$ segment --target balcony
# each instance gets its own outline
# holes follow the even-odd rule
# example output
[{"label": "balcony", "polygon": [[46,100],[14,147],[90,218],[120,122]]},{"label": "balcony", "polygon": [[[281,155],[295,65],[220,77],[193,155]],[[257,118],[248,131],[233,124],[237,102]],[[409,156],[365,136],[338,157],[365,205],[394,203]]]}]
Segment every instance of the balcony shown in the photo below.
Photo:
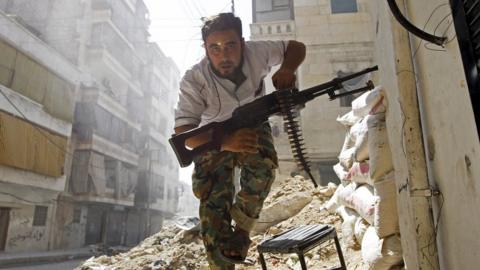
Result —
[{"label": "balcony", "polygon": [[120,65],[119,70],[128,80],[138,81],[140,76],[140,67],[141,61],[135,53],[134,47],[123,38],[119,32],[115,30],[111,23],[107,22],[95,23],[92,28],[91,41],[89,54],[90,58],[96,58],[98,57],[107,58],[106,54],[114,59],[115,66]]},{"label": "balcony", "polygon": [[109,197],[93,195],[76,195],[74,198],[75,201],[82,202],[102,203],[105,204],[120,205],[124,206],[133,207],[134,205],[134,199],[133,195],[127,198],[121,199],[117,199]]},{"label": "balcony", "polygon": [[138,43],[139,32],[144,32],[143,39],[146,43],[148,33],[147,32],[149,24],[147,17],[147,9],[137,9],[137,0],[93,0],[92,5],[94,22],[101,22],[109,20],[114,24],[119,33],[133,46],[137,40]]},{"label": "balcony", "polygon": [[[101,72],[107,74],[119,84],[120,83],[124,85],[130,90],[135,93],[140,97],[143,97],[143,94],[138,77],[133,77],[130,71],[125,68],[111,53],[106,48],[98,47],[91,47],[88,54],[87,62],[92,70],[98,73],[93,75],[100,76]],[[101,81],[101,78],[97,78],[98,81]]]},{"label": "balcony", "polygon": [[267,37],[283,37],[281,38],[290,37],[294,37],[296,29],[295,26],[295,21],[281,21],[269,22],[255,23],[250,25],[251,31],[251,40],[265,39]]},{"label": "balcony", "polygon": [[90,142],[79,142],[76,150],[92,150],[98,152],[116,159],[134,166],[138,166],[139,162],[139,155],[124,148],[117,144],[113,143],[106,139],[96,134],[92,134]]},{"label": "balcony", "polygon": [[104,91],[97,89],[89,89],[84,91],[82,101],[97,104],[113,115],[120,119],[124,121],[131,127],[138,131],[142,130],[141,129],[141,124],[134,121],[130,115],[129,111],[115,99]]}]

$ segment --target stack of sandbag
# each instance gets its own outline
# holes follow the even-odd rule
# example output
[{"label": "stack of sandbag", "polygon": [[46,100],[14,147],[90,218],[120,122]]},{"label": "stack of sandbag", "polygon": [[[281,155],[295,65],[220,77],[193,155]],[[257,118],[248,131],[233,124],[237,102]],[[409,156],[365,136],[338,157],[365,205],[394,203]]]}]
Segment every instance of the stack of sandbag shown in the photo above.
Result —
[{"label": "stack of sandbag", "polygon": [[341,183],[332,197],[324,206],[329,211],[338,213],[343,219],[342,228],[343,236],[342,243],[347,247],[361,246],[363,259],[370,265],[370,269],[389,269],[394,266],[402,264],[403,260],[400,240],[396,199],[396,189],[392,159],[389,145],[385,119],[386,101],[382,87],[378,87],[363,94],[352,102],[352,111],[336,119],[347,127],[346,137],[338,158],[339,162],[334,166],[334,170],[340,179]]}]

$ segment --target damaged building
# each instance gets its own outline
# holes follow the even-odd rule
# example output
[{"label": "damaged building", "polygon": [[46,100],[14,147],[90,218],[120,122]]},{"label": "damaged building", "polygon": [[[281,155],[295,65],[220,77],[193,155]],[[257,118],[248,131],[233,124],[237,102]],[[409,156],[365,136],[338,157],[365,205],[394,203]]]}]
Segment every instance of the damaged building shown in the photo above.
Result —
[{"label": "damaged building", "polygon": [[[2,143],[6,150],[1,152],[0,184],[5,194],[0,194],[0,250],[42,250],[79,247],[90,244],[121,245],[133,245],[160,229],[164,219],[173,216],[177,209],[180,184],[178,180],[178,166],[166,142],[172,127],[173,106],[178,86],[179,72],[172,60],[165,56],[157,45],[148,41],[149,16],[145,4],[141,0],[37,1],[15,1],[1,0],[0,5],[2,24],[2,59],[12,59],[11,63],[2,61],[2,92],[13,96],[23,107],[15,109],[1,99]],[[24,151],[18,151],[19,145],[26,145]],[[16,128],[22,136],[13,135]]]},{"label": "damaged building", "polygon": [[[75,93],[78,88],[77,82],[80,77],[80,71],[65,59],[37,36],[19,19],[0,12],[0,57],[2,61],[0,68],[0,184],[0,251],[47,250],[51,244],[51,240],[54,236],[56,207],[59,194],[64,191],[66,180],[65,173],[68,147],[73,121],[74,101]],[[58,100],[58,96],[64,97]]]}]

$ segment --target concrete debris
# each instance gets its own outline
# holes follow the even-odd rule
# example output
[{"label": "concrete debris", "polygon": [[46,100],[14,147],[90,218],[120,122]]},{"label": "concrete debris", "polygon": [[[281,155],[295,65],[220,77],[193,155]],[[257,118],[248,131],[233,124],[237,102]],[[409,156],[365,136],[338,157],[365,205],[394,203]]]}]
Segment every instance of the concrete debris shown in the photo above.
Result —
[{"label": "concrete debris", "polygon": [[[187,218],[182,220],[166,222],[162,230],[156,234],[146,239],[142,243],[126,252],[110,256],[104,255],[90,258],[75,270],[155,270],[160,269],[165,270],[192,269],[209,270],[202,241],[198,229],[186,230],[179,227],[196,228],[196,219]],[[273,186],[269,196],[266,200],[264,210],[272,208],[277,204],[285,206],[285,198],[293,198],[304,203],[301,209],[286,209],[292,216],[265,229],[262,234],[252,235],[252,244],[248,256],[257,259],[257,263],[253,266],[238,265],[235,269],[261,269],[258,259],[258,253],[255,247],[262,241],[287,230],[301,225],[314,224],[329,224],[335,226],[340,239],[342,238],[342,219],[336,214],[330,213],[323,208],[325,203],[334,192],[337,185],[332,184],[314,189],[310,181],[299,176],[282,180],[277,180]],[[305,254],[308,269],[328,269],[339,265],[336,249],[334,245],[327,242]],[[268,269],[277,269],[281,270],[294,269],[301,269],[298,257],[294,254],[275,254],[265,253]],[[369,267],[362,260],[361,250],[357,249],[342,247],[348,269],[365,270]],[[309,200],[299,199],[308,196]],[[294,208],[299,208],[297,204]]]}]

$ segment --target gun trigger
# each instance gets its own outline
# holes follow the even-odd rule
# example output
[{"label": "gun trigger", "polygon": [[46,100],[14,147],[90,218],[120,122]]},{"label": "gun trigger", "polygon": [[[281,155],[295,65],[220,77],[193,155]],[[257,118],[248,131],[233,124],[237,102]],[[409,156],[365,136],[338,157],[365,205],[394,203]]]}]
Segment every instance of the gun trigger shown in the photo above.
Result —
[{"label": "gun trigger", "polygon": [[335,92],[332,90],[328,91],[327,93],[329,97],[330,101],[336,98]]}]

